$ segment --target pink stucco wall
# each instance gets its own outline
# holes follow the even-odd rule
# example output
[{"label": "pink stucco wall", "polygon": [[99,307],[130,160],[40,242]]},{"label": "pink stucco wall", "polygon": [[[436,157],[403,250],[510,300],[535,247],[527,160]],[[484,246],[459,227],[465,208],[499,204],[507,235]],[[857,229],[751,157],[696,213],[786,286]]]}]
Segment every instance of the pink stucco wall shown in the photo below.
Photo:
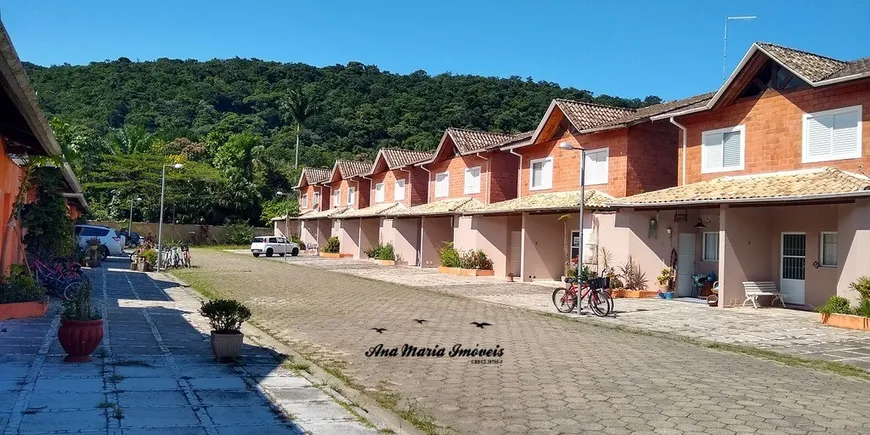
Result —
[{"label": "pink stucco wall", "polygon": [[289,227],[286,220],[281,220],[279,221],[274,221],[274,235],[279,236],[284,236],[289,238],[292,235],[300,236],[300,221],[294,220],[289,221]]},{"label": "pink stucco wall", "polygon": [[358,241],[358,251],[354,258],[364,259],[368,258],[363,251],[369,250],[379,242],[381,222],[381,218],[367,218],[365,219],[360,219]]},{"label": "pink stucco wall", "polygon": [[340,246],[340,253],[353,255],[355,259],[359,257],[359,247],[358,242],[360,226],[360,219],[341,219],[335,221],[339,228],[338,235]]},{"label": "pink stucco wall", "polygon": [[422,242],[422,267],[438,267],[440,263],[438,252],[444,241],[453,241],[453,237],[454,229],[451,217],[424,217],[422,220],[422,229],[423,233]]},{"label": "pink stucco wall", "polygon": [[848,298],[855,304],[858,300],[858,294],[848,286],[860,276],[870,276],[870,224],[870,199],[861,199],[852,204],[843,204],[838,206],[838,260],[839,266],[835,283],[837,295]]},{"label": "pink stucco wall", "polygon": [[420,218],[405,218],[401,219],[389,219],[385,220],[383,236],[386,244],[386,240],[393,244],[397,260],[397,264],[410,265],[418,265],[418,250],[420,242]]},{"label": "pink stucco wall", "polygon": [[521,231],[521,216],[488,216],[476,215],[459,217],[455,220],[454,235],[454,245],[459,251],[482,250],[493,263],[493,268],[495,276],[505,276],[510,262],[510,243],[511,231]]}]

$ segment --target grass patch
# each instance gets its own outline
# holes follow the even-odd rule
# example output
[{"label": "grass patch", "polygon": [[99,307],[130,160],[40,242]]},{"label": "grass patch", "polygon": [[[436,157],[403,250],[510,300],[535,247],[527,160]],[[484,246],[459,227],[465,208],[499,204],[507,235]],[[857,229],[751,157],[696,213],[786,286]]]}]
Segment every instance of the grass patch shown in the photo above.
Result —
[{"label": "grass patch", "polygon": [[116,405],[115,405],[114,409],[113,418],[120,421],[124,418],[124,414],[123,410],[120,406]]},{"label": "grass patch", "polygon": [[250,250],[250,244],[246,245],[232,245],[220,244],[218,245],[198,245],[193,248],[196,249],[204,249],[221,251],[226,250]]},{"label": "grass patch", "polygon": [[399,411],[399,416],[409,422],[422,431],[428,434],[434,435],[437,434],[438,425],[437,427],[432,416],[421,411],[417,407],[416,402],[409,401],[406,407]]},{"label": "grass patch", "polygon": [[115,403],[111,402],[100,402],[96,407],[100,409],[106,409],[113,408],[117,405]]},{"label": "grass patch", "polygon": [[119,383],[125,379],[125,377],[121,375],[115,374],[114,374],[108,378],[109,382],[115,384]]},{"label": "grass patch", "polygon": [[333,396],[333,400],[345,409],[349,413],[352,415],[366,427],[373,429],[377,427],[367,419],[357,412],[353,404],[337,399]]},{"label": "grass patch", "polygon": [[294,371],[295,372],[303,371],[309,373],[310,371],[311,364],[304,362],[298,362],[288,361],[282,364],[283,367]]},{"label": "grass patch", "polygon": [[147,367],[149,368],[154,366],[147,362],[139,360],[122,360],[111,363],[112,366],[121,367]]}]

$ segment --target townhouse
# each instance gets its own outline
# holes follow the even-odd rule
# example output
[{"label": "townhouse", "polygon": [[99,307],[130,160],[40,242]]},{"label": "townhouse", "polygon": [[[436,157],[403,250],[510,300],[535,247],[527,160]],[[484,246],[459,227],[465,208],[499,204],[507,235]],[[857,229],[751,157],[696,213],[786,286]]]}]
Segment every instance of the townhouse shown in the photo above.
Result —
[{"label": "townhouse", "polygon": [[277,217],[272,220],[275,226],[275,234],[287,237],[297,235],[304,244],[314,249],[323,245],[331,234],[331,222],[327,219],[301,219],[307,215],[320,212],[329,209],[329,194],[324,195],[325,186],[321,183],[325,182],[330,176],[330,171],[326,169],[306,167],[302,170],[299,181],[294,188],[298,193],[298,200],[299,212],[296,218],[290,219],[286,216]]},{"label": "townhouse", "polygon": [[[677,154],[679,186],[638,194],[614,201],[624,214],[655,218],[670,234],[647,244],[644,267],[650,272],[669,265],[678,270],[677,289],[679,295],[691,294],[691,274],[715,272],[719,282],[721,307],[741,305],[745,299],[743,281],[773,281],[786,296],[786,305],[806,309],[820,306],[832,295],[855,297],[848,285],[860,276],[868,274],[870,233],[870,181],[866,173],[870,149],[867,106],[870,102],[870,59],[847,62],[767,43],[754,43],[723,86],[711,98],[683,108],[657,115],[652,119],[667,120],[681,128],[681,144]],[[668,262],[669,253],[675,251],[678,255]]]}]

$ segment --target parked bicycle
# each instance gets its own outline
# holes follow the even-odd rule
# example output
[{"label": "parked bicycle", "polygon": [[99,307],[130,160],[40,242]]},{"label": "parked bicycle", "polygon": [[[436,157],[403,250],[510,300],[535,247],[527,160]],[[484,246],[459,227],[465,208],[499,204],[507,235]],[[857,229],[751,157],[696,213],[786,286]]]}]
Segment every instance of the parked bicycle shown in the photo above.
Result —
[{"label": "parked bicycle", "polygon": [[[609,278],[604,277],[591,279],[581,283],[578,288],[578,278],[567,277],[565,280],[567,286],[563,288],[559,288],[555,289],[552,296],[553,302],[558,312],[567,313],[572,311],[577,307],[577,303],[581,304],[580,308],[583,308],[582,303],[585,298],[586,304],[596,316],[603,317],[609,315],[613,310],[613,299],[606,290],[609,286]],[[577,291],[581,291],[579,297]]]},{"label": "parked bicycle", "polygon": [[43,262],[38,259],[33,259],[30,264],[31,269],[33,270],[36,282],[41,285],[47,288],[50,293],[70,301],[78,292],[86,288],[89,284],[89,280],[86,275],[82,272],[80,266],[65,260],[54,259],[48,263]]}]

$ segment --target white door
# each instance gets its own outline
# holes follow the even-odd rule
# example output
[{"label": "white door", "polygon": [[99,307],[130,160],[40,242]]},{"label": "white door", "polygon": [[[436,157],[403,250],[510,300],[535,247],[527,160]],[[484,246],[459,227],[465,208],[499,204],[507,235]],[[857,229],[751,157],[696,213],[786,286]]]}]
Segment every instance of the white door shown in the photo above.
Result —
[{"label": "white door", "polygon": [[515,277],[520,277],[521,271],[521,253],[522,231],[512,231],[510,238],[510,246],[509,250],[510,254],[510,263],[508,272],[512,272]]},{"label": "white door", "polygon": [[790,304],[805,305],[805,274],[806,252],[806,233],[782,233],[781,254],[781,274],[780,289],[786,296],[785,301]]},{"label": "white door", "polygon": [[677,296],[691,296],[694,286],[692,276],[695,272],[695,254],[696,238],[694,233],[680,233],[678,241],[679,245],[678,249],[677,268]]}]

